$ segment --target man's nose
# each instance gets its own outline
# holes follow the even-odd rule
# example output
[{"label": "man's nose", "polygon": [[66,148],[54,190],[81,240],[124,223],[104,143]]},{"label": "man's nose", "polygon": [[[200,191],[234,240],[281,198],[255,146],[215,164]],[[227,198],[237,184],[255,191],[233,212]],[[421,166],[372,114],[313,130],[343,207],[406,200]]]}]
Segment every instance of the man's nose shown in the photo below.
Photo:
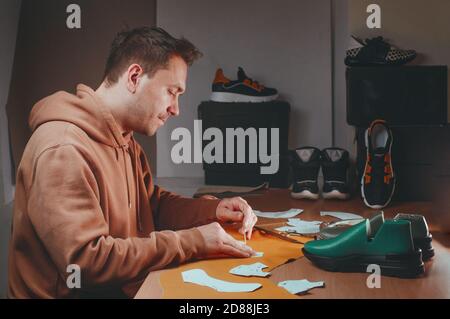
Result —
[{"label": "man's nose", "polygon": [[173,102],[169,108],[169,113],[174,116],[178,116],[179,114],[179,105],[178,98],[175,98]]}]

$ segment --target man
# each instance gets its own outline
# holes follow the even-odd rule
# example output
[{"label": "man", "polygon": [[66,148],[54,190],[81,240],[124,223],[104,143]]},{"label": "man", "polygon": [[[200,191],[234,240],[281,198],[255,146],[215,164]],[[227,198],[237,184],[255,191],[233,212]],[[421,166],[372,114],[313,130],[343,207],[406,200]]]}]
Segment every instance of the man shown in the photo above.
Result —
[{"label": "man", "polygon": [[[76,95],[61,91],[43,99],[34,106],[30,114],[29,123],[33,133],[26,147],[18,170],[12,232],[9,254],[9,298],[47,298],[101,296],[133,296],[148,272],[195,259],[223,256],[248,257],[254,253],[252,249],[229,236],[217,222],[241,222],[240,231],[249,239],[257,219],[249,205],[241,198],[223,199],[195,199],[183,198],[154,185],[145,154],[132,136],[134,131],[152,136],[170,117],[179,115],[178,98],[185,91],[188,66],[200,56],[200,52],[186,39],[175,39],[162,29],[145,27],[119,33],[113,42],[106,66],[104,81],[96,91],[84,85],[78,85]],[[66,283],[74,268],[80,270],[81,287],[76,289]]]}]

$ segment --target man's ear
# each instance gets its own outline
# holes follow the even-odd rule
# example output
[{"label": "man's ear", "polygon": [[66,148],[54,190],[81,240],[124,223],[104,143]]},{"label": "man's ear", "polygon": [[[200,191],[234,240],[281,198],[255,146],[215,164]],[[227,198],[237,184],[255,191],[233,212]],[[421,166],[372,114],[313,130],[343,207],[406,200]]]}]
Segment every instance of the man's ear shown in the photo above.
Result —
[{"label": "man's ear", "polygon": [[137,89],[140,80],[143,74],[143,70],[141,66],[138,64],[134,64],[130,65],[127,71],[127,88],[131,93],[135,93]]}]

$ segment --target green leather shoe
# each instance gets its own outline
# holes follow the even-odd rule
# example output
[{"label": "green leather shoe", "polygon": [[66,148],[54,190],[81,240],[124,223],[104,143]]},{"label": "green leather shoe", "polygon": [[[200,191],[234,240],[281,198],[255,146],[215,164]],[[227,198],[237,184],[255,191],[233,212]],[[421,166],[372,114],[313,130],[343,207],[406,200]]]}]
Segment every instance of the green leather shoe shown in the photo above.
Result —
[{"label": "green leather shoe", "polygon": [[[397,214],[394,218],[395,221],[401,219],[411,221],[411,228],[414,246],[422,250],[422,257],[424,261],[428,260],[434,256],[434,250],[431,244],[432,240],[432,236],[429,231],[429,229],[424,216],[415,214]],[[318,235],[318,239],[327,239],[334,238],[352,226],[353,224],[359,220],[351,220],[345,221],[346,220],[332,223],[327,227],[323,228]],[[378,229],[384,222],[384,215],[382,211],[372,216],[369,220],[372,229]]]},{"label": "green leather shoe", "polygon": [[328,271],[349,272],[366,272],[369,264],[376,264],[380,266],[382,275],[408,278],[415,277],[424,273],[424,265],[422,259],[421,249],[415,249],[412,237],[410,220],[398,220],[388,220],[378,225],[375,222],[372,226],[368,219],[349,228],[334,238],[321,240],[311,241],[305,244],[303,251],[304,255],[318,267]]}]

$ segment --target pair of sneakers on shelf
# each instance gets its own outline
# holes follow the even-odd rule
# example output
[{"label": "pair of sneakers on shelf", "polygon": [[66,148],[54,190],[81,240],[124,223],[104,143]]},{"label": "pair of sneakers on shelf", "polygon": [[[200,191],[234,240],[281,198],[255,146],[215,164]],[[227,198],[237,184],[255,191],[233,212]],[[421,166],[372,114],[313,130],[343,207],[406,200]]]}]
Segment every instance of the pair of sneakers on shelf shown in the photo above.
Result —
[{"label": "pair of sneakers on shelf", "polygon": [[292,187],[291,196],[296,199],[319,199],[319,193],[318,176],[321,167],[324,179],[322,194],[323,198],[328,199],[348,199],[350,196],[350,191],[348,183],[349,153],[344,149],[332,147],[323,149],[322,151],[314,147],[301,147],[292,151],[292,165],[294,178],[294,182]]}]

